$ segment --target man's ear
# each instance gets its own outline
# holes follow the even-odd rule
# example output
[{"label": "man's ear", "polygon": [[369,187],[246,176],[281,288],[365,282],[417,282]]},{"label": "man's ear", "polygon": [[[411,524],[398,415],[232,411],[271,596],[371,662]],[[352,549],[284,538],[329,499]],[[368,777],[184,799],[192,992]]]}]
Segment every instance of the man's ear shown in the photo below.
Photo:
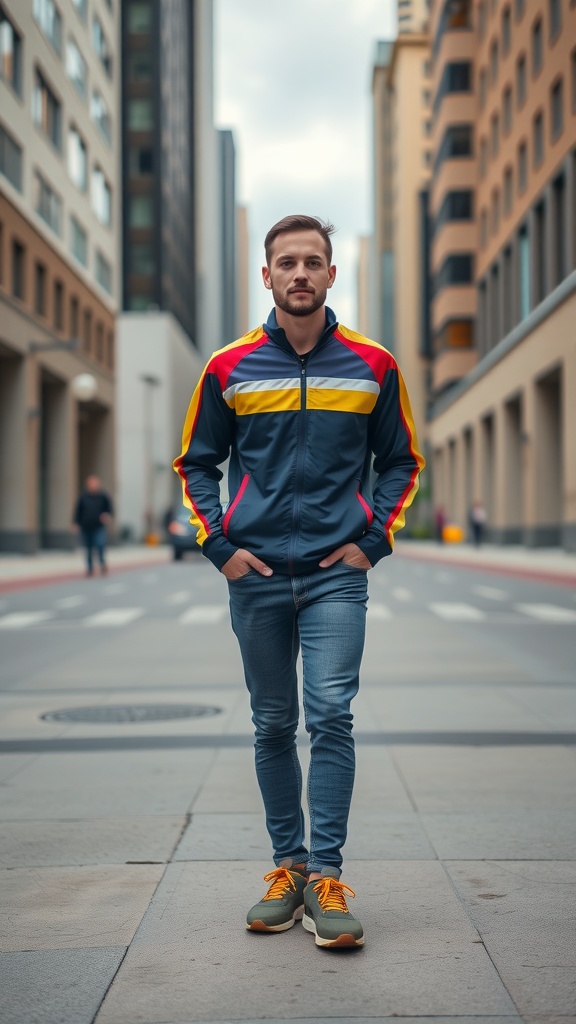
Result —
[{"label": "man's ear", "polygon": [[335,280],[336,276],[337,269],[335,265],[331,265],[328,272],[329,279],[327,287],[331,288]]},{"label": "man's ear", "polygon": [[270,276],[270,271],[268,265],[262,267],[262,276],[265,287],[270,290],[272,289],[272,284]]}]

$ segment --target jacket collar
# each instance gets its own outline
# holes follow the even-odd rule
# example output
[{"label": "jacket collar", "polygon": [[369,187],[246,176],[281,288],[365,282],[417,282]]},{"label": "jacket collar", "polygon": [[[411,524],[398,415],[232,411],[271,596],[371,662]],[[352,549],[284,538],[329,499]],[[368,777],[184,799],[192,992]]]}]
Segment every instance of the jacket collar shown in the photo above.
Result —
[{"label": "jacket collar", "polygon": [[[284,330],[278,325],[277,321],[275,308],[273,307],[267,320],[263,327],[264,331],[271,341],[292,354],[294,353],[294,349],[288,340]],[[318,348],[326,342],[332,336],[338,325],[335,313],[329,307],[325,306],[326,319],[324,329],[312,351]]]}]

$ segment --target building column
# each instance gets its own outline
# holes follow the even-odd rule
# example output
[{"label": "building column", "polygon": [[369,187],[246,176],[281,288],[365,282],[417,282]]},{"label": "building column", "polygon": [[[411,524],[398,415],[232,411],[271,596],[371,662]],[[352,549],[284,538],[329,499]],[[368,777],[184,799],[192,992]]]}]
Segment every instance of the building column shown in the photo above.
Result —
[{"label": "building column", "polygon": [[45,453],[44,509],[41,542],[43,547],[58,549],[72,549],[76,543],[71,530],[71,520],[77,488],[77,471],[74,405],[70,387],[62,383],[43,388],[43,421],[46,438],[44,449]]},{"label": "building column", "polygon": [[505,449],[506,439],[505,434],[504,411],[502,406],[498,406],[493,415],[493,469],[492,473],[493,487],[493,492],[491,518],[491,535],[493,542],[501,544],[505,542],[506,508],[506,468]]},{"label": "building column", "polygon": [[[576,460],[574,456],[574,439],[576,435],[576,404],[572,398],[576,393],[576,350],[573,346],[566,354],[563,368],[561,400],[563,413],[562,421],[563,473],[564,484],[563,489],[562,544],[567,550],[576,551]],[[572,396],[570,401],[567,396]]]},{"label": "building column", "polygon": [[569,273],[576,268],[576,152],[572,151],[567,156],[564,164],[566,209],[565,228],[566,262]]}]

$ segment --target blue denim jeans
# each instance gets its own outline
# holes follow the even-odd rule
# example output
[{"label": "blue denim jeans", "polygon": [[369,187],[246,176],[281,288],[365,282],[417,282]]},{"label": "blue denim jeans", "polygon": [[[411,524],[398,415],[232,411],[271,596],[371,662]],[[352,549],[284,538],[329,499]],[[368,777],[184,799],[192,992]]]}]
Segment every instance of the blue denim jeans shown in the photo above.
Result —
[{"label": "blue denim jeans", "polygon": [[100,565],[104,567],[105,563],[106,527],[101,525],[90,529],[82,529],[82,538],[86,553],[87,568],[89,572],[93,572],[93,551],[96,550]]},{"label": "blue denim jeans", "polygon": [[[355,756],[350,705],[359,687],[359,671],[364,646],[367,591],[367,571],[338,562],[332,567],[293,577],[278,573],[266,578],[254,570],[237,580],[229,581],[231,621],[240,646],[255,728],[255,763],[276,865],[288,857],[297,863],[306,863],[310,872],[328,868],[340,871],[355,773]],[[299,712],[296,661],[300,650],[302,655],[305,725],[310,737],[311,756],[307,790],[310,819],[310,846],[305,846],[302,804],[302,774],[297,752],[296,740]]]}]

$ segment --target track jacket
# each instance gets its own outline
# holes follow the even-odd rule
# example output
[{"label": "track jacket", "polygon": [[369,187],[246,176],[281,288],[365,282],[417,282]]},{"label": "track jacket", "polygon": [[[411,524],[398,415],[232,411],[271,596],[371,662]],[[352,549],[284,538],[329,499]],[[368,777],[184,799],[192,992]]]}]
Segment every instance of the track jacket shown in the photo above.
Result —
[{"label": "track jacket", "polygon": [[[404,525],[405,511],[415,496],[424,459],[420,453],[405,385],[394,358],[384,347],[338,324],[333,312],[326,307],[326,327],[314,349],[302,357],[295,352],[272,312],[266,324],[212,355],[192,397],[184,427],[181,453],[173,465],[182,480],[184,503],[190,510],[202,551],[219,570],[238,548],[246,548],[277,572],[298,575],[318,568],[319,561],[344,543],[355,542],[373,565],[392,551],[394,533]],[[220,465],[229,457],[229,504],[224,512],[219,499]]]}]

